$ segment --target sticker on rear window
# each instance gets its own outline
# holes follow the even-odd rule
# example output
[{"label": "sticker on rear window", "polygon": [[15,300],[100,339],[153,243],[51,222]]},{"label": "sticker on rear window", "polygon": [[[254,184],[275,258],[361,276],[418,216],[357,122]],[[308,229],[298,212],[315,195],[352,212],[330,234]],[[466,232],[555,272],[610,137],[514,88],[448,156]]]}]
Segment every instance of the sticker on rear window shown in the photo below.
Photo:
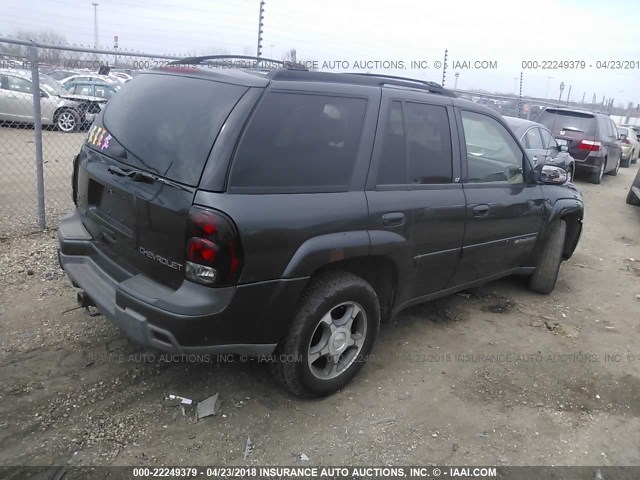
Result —
[{"label": "sticker on rear window", "polygon": [[110,134],[102,127],[96,126],[98,125],[93,125],[89,131],[87,139],[88,143],[103,150],[107,149],[112,138]]}]

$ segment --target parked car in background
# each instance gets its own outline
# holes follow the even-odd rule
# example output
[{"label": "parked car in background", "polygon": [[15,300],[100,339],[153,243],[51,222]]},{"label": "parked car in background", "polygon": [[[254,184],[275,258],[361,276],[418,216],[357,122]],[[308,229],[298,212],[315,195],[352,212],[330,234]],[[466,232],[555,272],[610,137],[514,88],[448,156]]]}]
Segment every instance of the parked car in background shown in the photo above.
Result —
[{"label": "parked car in background", "polygon": [[504,118],[509,126],[514,132],[535,164],[552,164],[557,165],[562,168],[567,172],[567,181],[572,181],[575,171],[575,161],[568,152],[568,146],[559,144],[548,129],[542,124],[515,117],[505,116]]},{"label": "parked car in background", "polygon": [[556,139],[559,145],[566,145],[570,154],[575,160],[576,173],[587,172],[591,183],[600,184],[604,174],[617,175],[621,163],[622,147],[615,124],[610,117],[605,114],[587,110],[549,107],[544,110],[537,121],[544,125]]},{"label": "parked car in background", "polygon": [[[106,101],[100,98],[72,94],[67,91],[54,79],[44,74],[39,74],[40,90],[41,119],[43,125],[53,125],[63,132],[72,132],[92,122],[96,114],[100,112],[101,107]],[[0,121],[32,123],[34,119],[33,112],[33,87],[30,70],[0,69]]]},{"label": "parked car in background", "polygon": [[46,74],[50,77],[53,78],[58,81],[61,81],[77,74],[77,71],[67,70],[50,70],[48,71],[47,71],[42,72]]},{"label": "parked car in background", "polygon": [[637,159],[640,154],[640,142],[634,129],[626,126],[618,126],[617,129],[620,139],[622,148],[621,167],[629,167],[631,163],[636,163]]},{"label": "parked car in background", "polygon": [[123,83],[110,77],[105,75],[91,74],[77,74],[77,73],[73,75],[60,80],[60,83],[66,88],[67,85],[73,82],[105,83],[111,86],[116,90],[120,89]]},{"label": "parked car in background", "polygon": [[628,127],[634,130],[639,140],[640,140],[640,125],[623,124],[619,126],[626,127]]},{"label": "parked car in background", "polygon": [[407,307],[515,273],[527,277],[530,290],[549,294],[554,288],[562,260],[570,258],[580,238],[583,214],[582,194],[566,179],[566,171],[554,165],[534,165],[502,117],[488,108],[461,99],[430,81],[279,68],[266,74],[254,71],[165,68],[143,72],[113,98],[95,121],[73,164],[74,210],[59,223],[59,261],[78,291],[81,306],[94,306],[136,341],[168,352],[273,355],[274,376],[297,396],[323,397],[345,386],[359,372],[374,344],[381,323]]},{"label": "parked car in background", "polygon": [[100,98],[108,100],[117,92],[117,89],[110,85],[104,82],[78,81],[71,81],[64,84],[65,89],[71,93],[78,95],[86,95]]}]

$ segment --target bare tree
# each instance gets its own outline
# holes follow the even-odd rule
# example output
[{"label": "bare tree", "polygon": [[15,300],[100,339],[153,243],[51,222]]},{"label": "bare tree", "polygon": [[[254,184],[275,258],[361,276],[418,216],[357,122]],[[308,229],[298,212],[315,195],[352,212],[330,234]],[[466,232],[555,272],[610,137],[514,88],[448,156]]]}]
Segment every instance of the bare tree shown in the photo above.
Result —
[{"label": "bare tree", "polygon": [[[24,30],[20,30],[16,32],[15,37],[22,40],[31,40],[43,43],[58,45],[63,45],[67,43],[65,36],[52,30],[42,30],[38,31]],[[61,50],[49,49],[41,49],[39,53],[39,59],[41,63],[58,64],[61,62],[63,56]],[[0,45],[0,53],[20,58],[28,58],[28,47],[19,45],[6,45]]]}]

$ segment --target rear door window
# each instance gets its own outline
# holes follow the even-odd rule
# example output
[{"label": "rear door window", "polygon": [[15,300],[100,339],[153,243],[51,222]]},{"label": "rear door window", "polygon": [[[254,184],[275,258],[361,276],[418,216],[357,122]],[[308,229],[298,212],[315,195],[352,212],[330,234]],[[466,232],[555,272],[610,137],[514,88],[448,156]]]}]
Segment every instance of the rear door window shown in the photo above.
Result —
[{"label": "rear door window", "polygon": [[121,161],[131,165],[188,185],[197,185],[211,148],[221,128],[232,109],[248,88],[242,86],[171,74],[141,73],[129,82],[108,102],[104,112],[104,126],[108,132],[128,153]]},{"label": "rear door window", "polygon": [[381,139],[382,147],[378,167],[376,181],[376,185],[403,185],[407,183],[407,165],[405,135],[402,102],[398,101],[392,101],[389,108],[385,124],[385,129]]},{"label": "rear door window", "polygon": [[265,189],[269,191],[346,191],[350,182],[360,140],[366,107],[366,99],[321,95],[273,92],[266,96],[253,116],[241,141],[234,159],[229,184],[233,188]]},{"label": "rear door window", "polygon": [[544,148],[542,139],[540,135],[540,130],[537,128],[530,128],[525,134],[525,148],[529,149],[533,149],[540,150]]},{"label": "rear door window", "polygon": [[445,107],[425,104],[406,102],[405,107],[405,121],[408,161],[408,178],[410,184],[439,184],[452,182],[452,149],[448,115]]}]

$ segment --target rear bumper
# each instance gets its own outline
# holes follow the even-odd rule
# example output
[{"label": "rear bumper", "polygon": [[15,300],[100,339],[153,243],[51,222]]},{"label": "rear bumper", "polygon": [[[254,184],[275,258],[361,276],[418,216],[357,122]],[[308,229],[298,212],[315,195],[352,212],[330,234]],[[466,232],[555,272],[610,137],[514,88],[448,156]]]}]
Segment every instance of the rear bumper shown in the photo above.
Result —
[{"label": "rear bumper", "polygon": [[61,220],[58,232],[59,244],[59,262],[74,285],[85,291],[101,313],[134,340],[144,345],[175,353],[228,353],[252,355],[267,355],[272,353],[287,328],[294,307],[307,282],[307,278],[268,281],[222,288],[212,288],[185,281],[176,291],[144,275],[128,272],[98,249],[83,225],[78,214],[75,210]]}]

